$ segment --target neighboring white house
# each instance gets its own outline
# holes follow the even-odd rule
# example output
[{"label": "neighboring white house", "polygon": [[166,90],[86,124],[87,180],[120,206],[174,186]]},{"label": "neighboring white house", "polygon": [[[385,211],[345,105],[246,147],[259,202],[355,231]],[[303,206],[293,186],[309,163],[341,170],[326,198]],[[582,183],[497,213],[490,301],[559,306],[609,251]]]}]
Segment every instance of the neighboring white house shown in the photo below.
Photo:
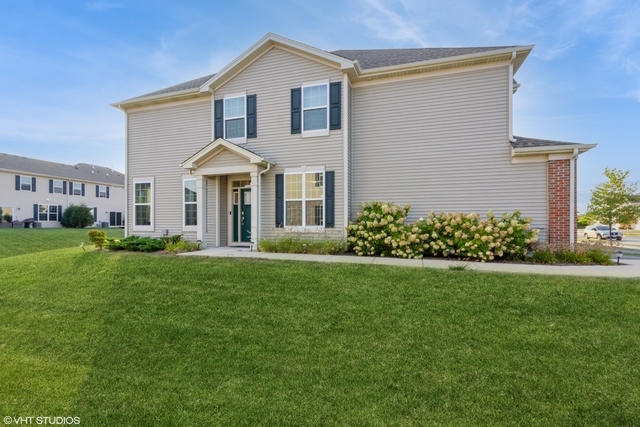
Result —
[{"label": "neighboring white house", "polygon": [[343,238],[349,220],[354,219],[363,201],[384,200],[400,204],[411,203],[410,222],[433,211],[496,213],[519,211],[533,218],[542,240],[569,243],[576,240],[576,158],[595,146],[512,136],[512,98],[519,85],[513,78],[534,46],[509,46],[474,48],[435,48],[325,51],[269,33],[216,74],[214,74],[113,104],[126,113],[127,181],[127,234],[154,235],[184,233],[188,239],[199,239],[209,246],[245,245],[263,238],[306,232],[309,236]]},{"label": "neighboring white house", "polygon": [[82,163],[70,165],[0,153],[0,210],[4,216],[10,215],[13,221],[23,221],[31,218],[46,228],[61,227],[60,220],[65,209],[72,204],[77,205],[84,204],[90,207],[97,225],[107,223],[111,226],[124,226],[125,189],[125,175],[106,167]]}]

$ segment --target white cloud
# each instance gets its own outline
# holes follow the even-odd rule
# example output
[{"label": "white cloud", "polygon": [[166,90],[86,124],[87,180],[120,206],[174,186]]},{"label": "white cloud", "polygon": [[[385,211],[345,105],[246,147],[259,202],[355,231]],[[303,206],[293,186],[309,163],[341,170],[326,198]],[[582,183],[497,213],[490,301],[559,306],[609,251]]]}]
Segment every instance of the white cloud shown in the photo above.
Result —
[{"label": "white cloud", "polygon": [[[425,35],[421,29],[420,25],[411,18],[407,16],[403,16],[401,12],[410,13],[411,5],[405,1],[397,1],[387,6],[383,0],[365,0],[364,3],[367,9],[364,13],[365,17],[362,20],[365,26],[374,32],[375,37],[394,42],[406,42],[423,46],[428,45]],[[391,10],[395,8],[397,11]]]}]

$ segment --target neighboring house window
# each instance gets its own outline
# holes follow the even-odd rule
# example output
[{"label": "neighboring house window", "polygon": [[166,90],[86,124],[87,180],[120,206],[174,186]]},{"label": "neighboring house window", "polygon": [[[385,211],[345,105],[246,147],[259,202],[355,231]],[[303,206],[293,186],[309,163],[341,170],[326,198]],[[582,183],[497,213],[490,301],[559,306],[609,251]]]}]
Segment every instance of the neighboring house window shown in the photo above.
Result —
[{"label": "neighboring house window", "polygon": [[285,226],[312,227],[324,227],[324,171],[317,172],[293,173],[285,173]]},{"label": "neighboring house window", "polygon": [[36,178],[29,176],[24,176],[16,175],[16,190],[21,191],[27,191],[36,192]]},{"label": "neighboring house window", "polygon": [[187,227],[193,226],[197,226],[197,188],[195,179],[184,179],[184,191],[183,195],[184,211],[184,226]]},{"label": "neighboring house window", "polygon": [[247,138],[257,138],[257,95],[234,94],[236,95],[227,95],[224,99],[214,100],[214,139],[222,138],[239,142],[245,142]]},{"label": "neighboring house window", "polygon": [[63,181],[61,180],[56,180],[54,179],[52,183],[52,185],[53,193],[58,194],[63,194]]},{"label": "neighboring house window", "polygon": [[70,182],[70,193],[71,195],[84,196],[85,194],[85,187],[83,183],[72,182],[71,184]]},{"label": "neighboring house window", "polygon": [[101,198],[108,198],[109,194],[108,186],[98,185],[96,187],[96,197]]},{"label": "neighboring house window", "polygon": [[151,180],[139,179],[134,182],[134,221],[133,225],[134,229],[147,230],[152,230],[153,226],[153,181]]},{"label": "neighboring house window", "polygon": [[302,133],[302,136],[317,136],[328,135],[330,130],[341,129],[341,82],[316,82],[303,84],[301,88],[296,88],[291,90],[291,134]]},{"label": "neighboring house window", "polygon": [[37,220],[40,221],[58,221],[58,205],[42,205],[42,204],[37,207],[39,212]]}]

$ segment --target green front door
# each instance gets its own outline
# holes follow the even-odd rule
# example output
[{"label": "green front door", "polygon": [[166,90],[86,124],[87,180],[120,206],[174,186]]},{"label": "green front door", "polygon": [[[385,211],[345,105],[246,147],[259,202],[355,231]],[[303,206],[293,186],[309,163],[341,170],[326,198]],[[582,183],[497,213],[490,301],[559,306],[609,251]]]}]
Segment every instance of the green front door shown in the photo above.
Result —
[{"label": "green front door", "polygon": [[251,189],[240,189],[240,228],[241,242],[251,242]]}]

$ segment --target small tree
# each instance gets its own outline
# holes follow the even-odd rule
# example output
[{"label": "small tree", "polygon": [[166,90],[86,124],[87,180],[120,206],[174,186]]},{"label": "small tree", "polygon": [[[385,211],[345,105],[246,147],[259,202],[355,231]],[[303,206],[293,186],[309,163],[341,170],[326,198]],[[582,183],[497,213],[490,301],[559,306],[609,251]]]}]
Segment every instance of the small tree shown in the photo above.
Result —
[{"label": "small tree", "polygon": [[614,223],[619,223],[624,224],[633,222],[634,224],[640,217],[640,206],[630,204],[634,199],[634,195],[638,189],[638,183],[627,184],[626,181],[630,171],[623,171],[616,169],[605,168],[604,175],[608,178],[608,182],[602,183],[596,186],[592,192],[590,201],[587,211],[588,215],[609,226],[609,231],[611,235],[611,229]]},{"label": "small tree", "polygon": [[84,228],[94,223],[94,219],[90,209],[84,203],[80,205],[76,205],[70,204],[64,212],[61,219],[61,223],[64,227],[73,228]]}]

